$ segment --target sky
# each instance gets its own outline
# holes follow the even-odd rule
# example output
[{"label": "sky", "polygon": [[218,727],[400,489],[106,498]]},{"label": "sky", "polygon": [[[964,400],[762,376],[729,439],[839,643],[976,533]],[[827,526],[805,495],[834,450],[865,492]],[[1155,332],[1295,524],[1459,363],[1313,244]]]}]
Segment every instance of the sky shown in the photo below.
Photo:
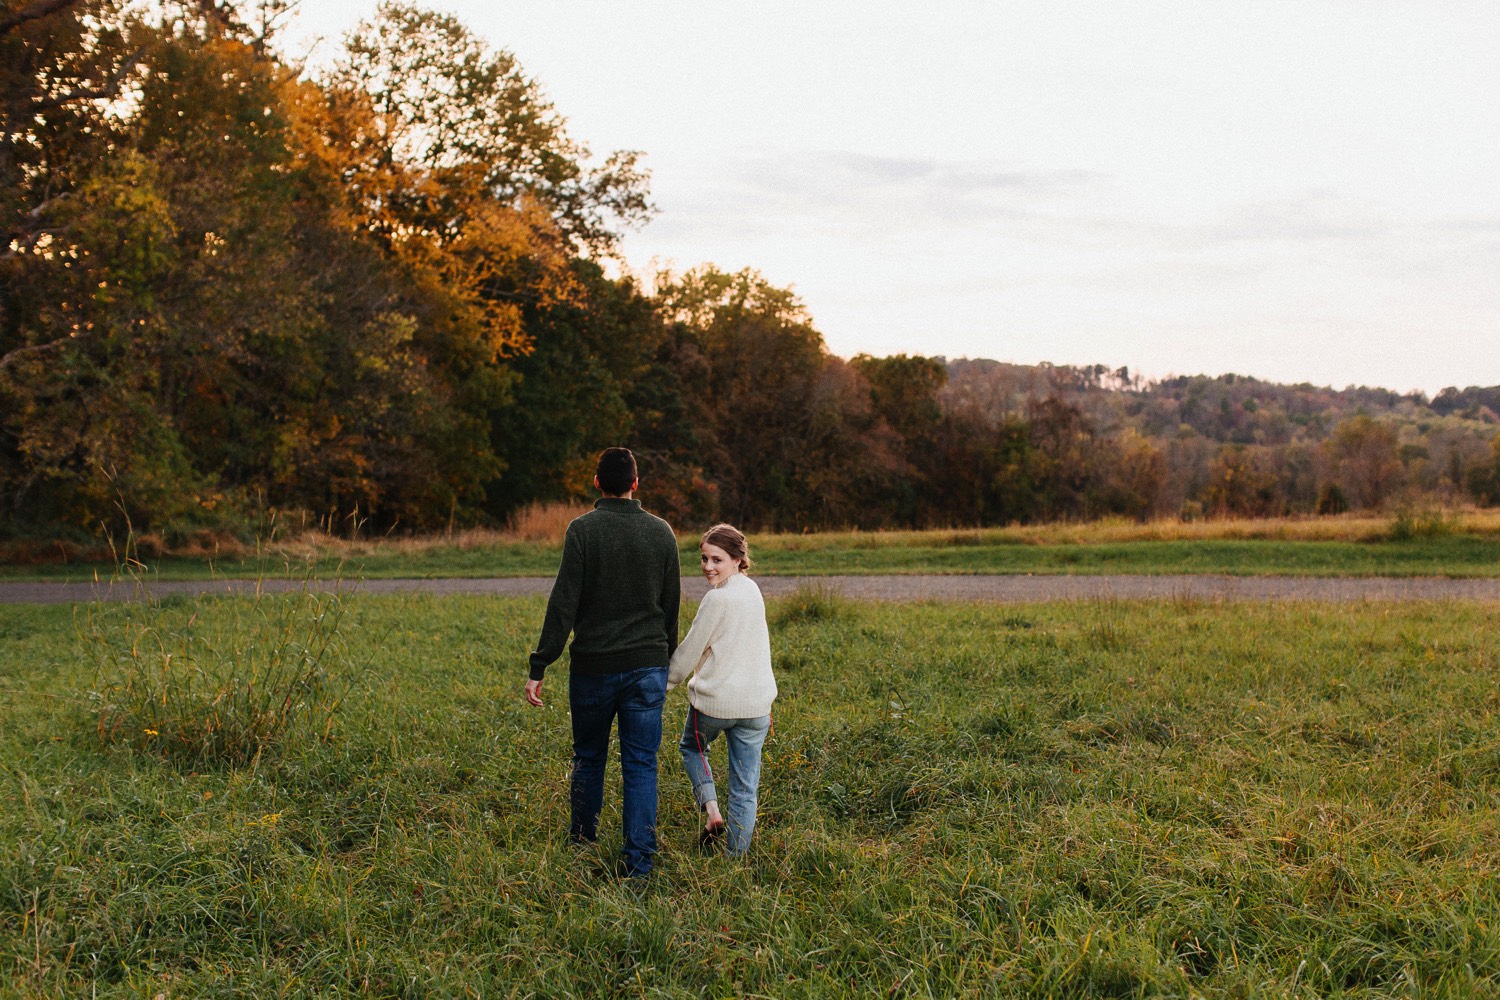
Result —
[{"label": "sky", "polygon": [[[454,14],[493,46],[511,51],[599,159],[616,148],[643,151],[658,215],[623,242],[627,265],[640,275],[710,263],[730,272],[749,266],[800,296],[834,354],[920,354],[1127,368],[1147,376],[1234,373],[1278,381],[1435,392],[1447,385],[1500,385],[1500,8],[1487,0],[939,0],[850,4],[828,0],[445,0],[427,5]],[[376,10],[375,0],[306,0],[286,30],[282,45],[314,66],[335,56],[343,33]]]}]

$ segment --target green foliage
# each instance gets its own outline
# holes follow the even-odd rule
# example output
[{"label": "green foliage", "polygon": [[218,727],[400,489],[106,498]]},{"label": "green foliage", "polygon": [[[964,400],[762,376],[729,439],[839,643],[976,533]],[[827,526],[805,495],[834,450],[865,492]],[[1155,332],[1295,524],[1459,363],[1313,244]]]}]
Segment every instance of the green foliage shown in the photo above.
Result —
[{"label": "green foliage", "polygon": [[[700,855],[692,845],[699,819],[671,748],[662,757],[661,863],[648,886],[623,886],[608,873],[620,839],[612,795],[599,848],[566,847],[568,724],[560,686],[547,710],[525,707],[518,694],[542,599],[348,600],[350,657],[370,665],[334,734],[243,766],[185,769],[69,736],[77,711],[64,699],[88,678],[66,608],[0,607],[0,955],[8,991],[23,995],[317,995],[932,996],[1488,996],[1500,989],[1499,882],[1493,845],[1500,772],[1491,722],[1500,621],[1483,604],[1268,605],[1198,602],[1031,605],[853,605],[838,619],[775,626],[772,639],[781,693],[765,755],[756,843],[744,863]],[[187,602],[176,611],[227,625],[234,601]],[[673,694],[666,721],[679,724],[686,704]],[[1104,623],[1118,639],[1099,648]]]},{"label": "green foliage", "polygon": [[347,38],[347,51],[331,82],[345,90],[364,95],[385,127],[381,135],[393,158],[432,173],[464,175],[500,204],[517,205],[528,199],[540,200],[567,239],[596,255],[611,253],[622,228],[646,221],[652,211],[638,152],[616,151],[599,168],[586,168],[590,149],[566,133],[565,122],[509,50],[491,51],[478,36],[454,17],[398,0],[383,0],[373,20],[363,23]]}]

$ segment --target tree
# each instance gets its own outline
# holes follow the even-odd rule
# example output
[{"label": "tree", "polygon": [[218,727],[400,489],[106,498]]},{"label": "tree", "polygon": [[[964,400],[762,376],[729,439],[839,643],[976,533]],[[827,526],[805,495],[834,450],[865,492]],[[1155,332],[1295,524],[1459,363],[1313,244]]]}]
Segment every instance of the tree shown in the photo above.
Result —
[{"label": "tree", "polygon": [[[151,406],[149,372],[118,369],[112,362],[128,350],[141,317],[125,300],[138,296],[141,282],[166,264],[158,249],[167,222],[147,164],[111,156],[123,138],[123,122],[109,111],[151,39],[149,30],[124,18],[118,4],[80,0],[37,0],[0,6],[0,245],[0,503],[8,529],[48,522],[66,530],[86,530],[113,516],[122,491],[141,495],[147,508],[188,505],[196,482],[171,431]],[[91,244],[96,240],[124,250],[113,284],[102,275]]]},{"label": "tree", "polygon": [[731,274],[706,266],[663,282],[657,293],[658,307],[677,332],[692,343],[703,362],[701,377],[683,384],[700,396],[711,432],[705,435],[705,471],[716,485],[722,514],[740,526],[791,529],[859,523],[879,508],[859,501],[900,462],[881,435],[866,383],[848,364],[829,356],[803,305],[790,290],[776,287],[750,269]]},{"label": "tree", "polygon": [[1402,467],[1397,455],[1397,435],[1389,423],[1379,422],[1364,414],[1358,414],[1343,421],[1335,428],[1329,446],[1337,472],[1337,478],[1351,506],[1356,509],[1375,508],[1401,485]]},{"label": "tree", "polygon": [[1488,463],[1476,464],[1468,470],[1465,483],[1466,488],[1479,503],[1489,506],[1500,504],[1500,434],[1491,439],[1491,459]]},{"label": "tree", "polygon": [[940,505],[932,495],[937,470],[937,443],[944,419],[939,393],[947,380],[947,368],[940,359],[902,355],[879,358],[861,354],[852,359],[851,366],[868,385],[870,402],[876,417],[885,424],[893,436],[888,445],[894,459],[867,500],[884,508],[886,522],[912,527],[943,520],[935,515]]},{"label": "tree", "polygon": [[1039,511],[1047,518],[1076,518],[1088,516],[1096,499],[1092,495],[1097,485],[1096,465],[1098,444],[1095,431],[1077,406],[1053,395],[1029,405],[1027,417],[1032,444],[1037,453],[1036,470],[1032,478],[1037,488]]},{"label": "tree", "polygon": [[1278,515],[1284,512],[1284,503],[1278,489],[1279,483],[1267,448],[1232,444],[1222,447],[1210,467],[1208,483],[1203,493],[1203,502],[1208,510],[1218,517],[1238,516],[1261,517]]},{"label": "tree", "polygon": [[1126,429],[1106,441],[1103,447],[1109,456],[1103,463],[1099,501],[1100,511],[1128,516],[1144,522],[1159,511],[1167,460],[1162,451],[1154,442],[1132,429]]},{"label": "tree", "polygon": [[415,172],[442,175],[445,185],[523,212],[533,202],[541,204],[563,235],[578,249],[604,255],[614,250],[621,228],[644,222],[652,210],[647,195],[647,175],[636,152],[615,152],[596,168],[585,166],[590,150],[567,135],[564,121],[508,50],[492,51],[456,18],[395,0],[384,0],[373,21],[360,25],[347,40],[347,55],[333,76],[340,89],[367,98],[376,127],[372,138],[384,157]]}]

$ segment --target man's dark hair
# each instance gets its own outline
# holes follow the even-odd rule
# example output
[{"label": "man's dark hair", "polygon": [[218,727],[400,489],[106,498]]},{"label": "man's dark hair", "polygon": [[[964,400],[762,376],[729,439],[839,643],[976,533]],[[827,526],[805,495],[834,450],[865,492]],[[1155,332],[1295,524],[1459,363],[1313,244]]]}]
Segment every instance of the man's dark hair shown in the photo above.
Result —
[{"label": "man's dark hair", "polygon": [[602,452],[599,458],[596,474],[601,491],[607,494],[620,495],[630,491],[638,476],[636,461],[631,450],[623,447],[611,447]]}]

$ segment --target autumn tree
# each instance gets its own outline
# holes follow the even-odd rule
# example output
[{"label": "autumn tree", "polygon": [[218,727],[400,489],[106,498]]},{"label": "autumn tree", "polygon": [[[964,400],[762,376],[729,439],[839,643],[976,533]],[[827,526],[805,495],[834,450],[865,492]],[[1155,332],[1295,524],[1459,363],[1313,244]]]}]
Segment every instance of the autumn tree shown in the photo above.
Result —
[{"label": "autumn tree", "polygon": [[1465,486],[1471,495],[1479,502],[1487,506],[1500,505],[1500,434],[1491,439],[1491,455],[1489,461],[1475,464],[1470,468],[1466,476]]},{"label": "autumn tree", "polygon": [[557,116],[506,53],[491,53],[453,20],[393,4],[357,38],[341,74],[321,85],[302,80],[276,57],[267,32],[283,4],[181,3],[138,19],[109,4],[44,0],[0,15],[0,42],[10,53],[3,76],[5,209],[10,228],[0,296],[0,495],[17,525],[28,512],[85,526],[125,516],[138,526],[189,525],[256,495],[273,505],[375,517],[379,523],[430,526],[485,505],[485,487],[504,467],[489,437],[517,379],[513,365],[535,342],[525,323],[575,295],[575,254],[610,250],[619,225],[645,213],[644,176],[627,153],[589,169]]},{"label": "autumn tree", "polygon": [[1397,455],[1397,434],[1388,423],[1377,421],[1365,414],[1358,414],[1343,421],[1336,427],[1328,445],[1336,477],[1352,508],[1367,509],[1376,507],[1399,488],[1402,478],[1402,467]]},{"label": "autumn tree", "polygon": [[1278,515],[1284,512],[1284,504],[1278,490],[1279,481],[1266,448],[1236,444],[1229,444],[1222,447],[1210,466],[1207,484],[1203,492],[1203,504],[1209,512],[1220,517],[1236,516],[1261,517]]},{"label": "autumn tree", "polygon": [[1166,456],[1158,444],[1130,427],[1108,438],[1102,445],[1105,457],[1101,464],[1097,504],[1100,513],[1120,514],[1142,522],[1148,520],[1154,515],[1164,512],[1161,505],[1166,469]]},{"label": "autumn tree", "polygon": [[647,195],[647,177],[636,151],[616,151],[598,166],[589,166],[589,148],[567,134],[564,121],[533,80],[527,77],[511,52],[491,49],[456,18],[395,0],[385,0],[373,18],[353,31],[332,81],[344,92],[369,103],[373,129],[368,137],[381,158],[414,172],[442,178],[442,191],[405,191],[396,200],[397,205],[424,218],[427,227],[451,224],[441,212],[444,207],[462,208],[462,201],[491,203],[522,212],[539,203],[551,222],[574,247],[598,255],[612,252],[623,229],[644,221],[652,211]]}]

